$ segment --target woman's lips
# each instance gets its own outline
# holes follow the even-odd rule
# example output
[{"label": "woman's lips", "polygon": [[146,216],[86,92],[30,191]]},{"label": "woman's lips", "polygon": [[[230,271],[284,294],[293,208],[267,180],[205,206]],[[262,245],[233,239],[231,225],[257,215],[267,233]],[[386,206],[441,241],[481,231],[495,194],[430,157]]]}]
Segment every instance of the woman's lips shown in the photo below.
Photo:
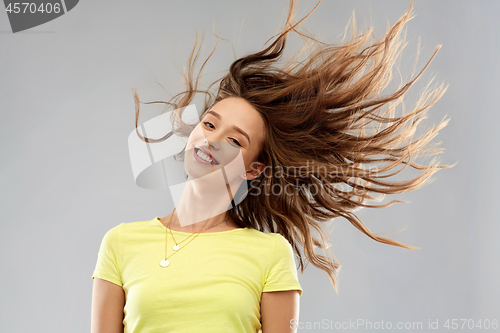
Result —
[{"label": "woman's lips", "polygon": [[195,159],[199,162],[203,164],[210,165],[212,165],[212,163],[208,162],[197,155],[197,151],[200,150],[206,155],[210,157],[212,160],[214,165],[220,164],[212,157],[212,156],[203,149],[198,147],[193,148],[193,152]]}]

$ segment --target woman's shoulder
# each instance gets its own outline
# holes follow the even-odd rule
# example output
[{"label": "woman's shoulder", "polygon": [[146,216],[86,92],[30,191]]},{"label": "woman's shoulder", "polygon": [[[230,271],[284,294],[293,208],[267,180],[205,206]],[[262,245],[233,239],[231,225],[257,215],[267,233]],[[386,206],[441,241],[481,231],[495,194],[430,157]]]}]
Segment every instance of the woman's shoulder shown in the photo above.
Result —
[{"label": "woman's shoulder", "polygon": [[268,239],[273,240],[280,237],[283,238],[285,237],[282,234],[273,232],[262,231],[252,228],[246,228],[252,233],[258,237],[260,237]]},{"label": "woman's shoulder", "polygon": [[119,237],[119,235],[121,235],[129,233],[134,233],[142,229],[147,228],[147,227],[150,223],[150,221],[136,221],[132,222],[121,222],[111,227],[106,231],[106,235],[113,237]]},{"label": "woman's shoulder", "polygon": [[284,244],[289,244],[285,237],[279,233],[265,232],[252,228],[246,228],[246,232],[239,233],[240,235],[245,236],[250,242],[254,242],[255,244],[259,244],[261,245],[266,244],[267,246],[272,248],[276,246],[276,245],[281,246]]}]

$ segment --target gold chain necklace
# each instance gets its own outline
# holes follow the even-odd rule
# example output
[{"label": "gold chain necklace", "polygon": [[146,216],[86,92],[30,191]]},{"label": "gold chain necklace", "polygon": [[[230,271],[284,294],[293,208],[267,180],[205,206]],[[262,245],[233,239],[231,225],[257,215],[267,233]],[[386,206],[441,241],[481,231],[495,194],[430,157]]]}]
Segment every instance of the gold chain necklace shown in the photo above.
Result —
[{"label": "gold chain necklace", "polygon": [[229,215],[222,221],[210,227],[206,228],[199,232],[186,244],[181,248],[180,248],[179,244],[181,244],[188,239],[194,235],[196,233],[193,233],[179,243],[176,242],[172,232],[170,228],[169,229],[171,222],[172,218],[175,211],[175,207],[174,210],[171,215],[168,225],[167,230],[169,230],[172,237],[176,245],[173,246],[174,253],[167,257],[167,247],[168,231],[166,233],[165,254],[165,259],[160,261],[160,265],[161,267],[165,267],[169,266],[170,263],[168,259],[169,258],[173,255],[177,253],[178,251],[186,246],[193,240],[201,233],[218,225],[224,222],[228,219]]}]

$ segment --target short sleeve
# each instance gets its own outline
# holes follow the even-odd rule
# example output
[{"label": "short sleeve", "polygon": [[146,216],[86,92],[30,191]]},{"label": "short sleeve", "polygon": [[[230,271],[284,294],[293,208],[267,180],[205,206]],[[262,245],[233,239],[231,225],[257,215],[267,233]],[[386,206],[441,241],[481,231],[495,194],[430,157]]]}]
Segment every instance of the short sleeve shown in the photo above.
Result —
[{"label": "short sleeve", "polygon": [[109,281],[123,287],[121,275],[119,259],[120,257],[120,249],[119,245],[120,237],[120,224],[107,231],[102,240],[98,254],[97,261],[94,272],[92,276],[92,280],[96,277]]},{"label": "short sleeve", "polygon": [[275,242],[270,258],[268,272],[263,289],[263,292],[293,290],[298,290],[301,297],[302,294],[302,289],[298,280],[298,276],[294,258],[294,253],[291,244],[280,234],[276,233]]}]

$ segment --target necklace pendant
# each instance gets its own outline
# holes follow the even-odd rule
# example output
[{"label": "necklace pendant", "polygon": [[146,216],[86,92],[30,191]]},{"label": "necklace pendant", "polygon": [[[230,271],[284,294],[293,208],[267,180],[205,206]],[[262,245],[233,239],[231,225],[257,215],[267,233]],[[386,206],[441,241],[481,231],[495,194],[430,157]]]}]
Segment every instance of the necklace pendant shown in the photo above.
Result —
[{"label": "necklace pendant", "polygon": [[160,261],[160,265],[161,267],[165,267],[169,266],[169,260],[165,259]]},{"label": "necklace pendant", "polygon": [[177,251],[178,249],[179,251],[179,247],[180,248],[178,244],[177,244],[173,246],[173,250]]}]

